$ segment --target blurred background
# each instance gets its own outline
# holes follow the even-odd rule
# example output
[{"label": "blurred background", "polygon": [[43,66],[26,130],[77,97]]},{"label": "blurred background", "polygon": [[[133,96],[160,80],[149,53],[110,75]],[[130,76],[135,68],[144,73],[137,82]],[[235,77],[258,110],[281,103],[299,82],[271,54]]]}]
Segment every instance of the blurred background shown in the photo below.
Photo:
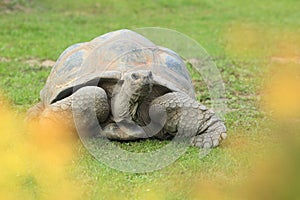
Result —
[{"label": "blurred background", "polygon": [[[190,199],[299,199],[300,161],[300,137],[300,2],[296,0],[271,1],[207,0],[172,0],[132,1],[110,0],[59,0],[0,0],[0,7],[0,155],[0,199]],[[104,33],[124,28],[133,29],[142,27],[162,27],[176,30],[191,37],[204,47],[211,56],[219,69],[225,84],[228,108],[225,120],[228,130],[228,138],[219,148],[213,149],[211,153],[203,159],[199,159],[199,150],[192,147],[177,161],[168,167],[156,172],[140,174],[123,173],[109,168],[103,164],[96,161],[84,148],[76,137],[61,127],[40,127],[35,124],[22,124],[26,110],[39,101],[39,92],[44,85],[54,63],[64,49],[75,43],[88,41]],[[198,100],[207,105],[211,105],[210,96],[202,77],[197,71],[190,69]],[[138,152],[146,152],[163,146],[163,141],[146,141],[117,144],[125,149]]]}]

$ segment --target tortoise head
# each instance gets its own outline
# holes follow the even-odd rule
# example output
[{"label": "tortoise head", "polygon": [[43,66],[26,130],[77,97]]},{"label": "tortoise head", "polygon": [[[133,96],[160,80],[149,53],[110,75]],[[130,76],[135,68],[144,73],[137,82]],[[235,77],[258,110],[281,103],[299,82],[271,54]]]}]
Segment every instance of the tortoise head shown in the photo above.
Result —
[{"label": "tortoise head", "polygon": [[149,95],[152,89],[154,82],[152,72],[149,70],[140,70],[134,71],[124,73],[123,78],[119,81],[117,89],[114,92],[111,104],[112,104],[112,113],[116,121],[119,119],[133,118],[136,113],[138,106],[142,103],[144,98]]},{"label": "tortoise head", "polygon": [[132,72],[128,72],[124,74],[123,79],[123,83],[122,85],[123,91],[127,93],[127,95],[132,96],[132,98],[139,98],[145,96],[151,92],[153,84],[153,76],[151,71],[147,70],[140,70],[138,71]]}]

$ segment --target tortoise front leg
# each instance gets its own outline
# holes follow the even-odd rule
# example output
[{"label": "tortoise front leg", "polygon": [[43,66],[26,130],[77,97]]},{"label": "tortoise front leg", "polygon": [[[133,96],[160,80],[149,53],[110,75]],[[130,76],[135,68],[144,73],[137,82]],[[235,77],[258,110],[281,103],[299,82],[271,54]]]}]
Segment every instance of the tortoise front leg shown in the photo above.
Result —
[{"label": "tortoise front leg", "polygon": [[[104,122],[108,118],[109,112],[109,106],[106,93],[102,88],[94,86],[88,86],[81,88],[75,92],[70,96],[62,100],[56,102],[46,107],[39,118],[41,123],[45,122],[49,120],[55,123],[59,123],[73,129],[77,127],[83,128],[86,126],[98,126],[98,122]],[[95,132],[91,134],[96,134]],[[76,122],[76,125],[73,123]]]},{"label": "tortoise front leg", "polygon": [[150,107],[158,113],[166,112],[167,116],[167,120],[164,126],[163,132],[167,132],[173,135],[179,133],[191,137],[190,140],[191,144],[198,147],[202,147],[209,148],[218,146],[222,140],[226,138],[226,128],[224,124],[215,114],[212,110],[208,109],[203,105],[191,98],[187,95],[183,93],[177,92],[172,92],[159,97],[152,101]]}]

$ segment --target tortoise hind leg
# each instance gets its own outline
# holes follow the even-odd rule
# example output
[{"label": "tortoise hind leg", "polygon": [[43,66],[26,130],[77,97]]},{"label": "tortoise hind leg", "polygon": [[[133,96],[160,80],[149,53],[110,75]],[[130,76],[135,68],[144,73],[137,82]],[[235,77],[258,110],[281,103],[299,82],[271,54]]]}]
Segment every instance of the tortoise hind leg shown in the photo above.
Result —
[{"label": "tortoise hind leg", "polygon": [[72,129],[80,127],[83,128],[83,127],[94,126],[99,125],[98,122],[104,122],[108,118],[109,112],[109,106],[106,93],[102,88],[94,86],[86,86],[78,90],[70,96],[64,99],[54,103],[45,108],[41,116],[41,123],[49,120],[53,122],[59,123]]}]

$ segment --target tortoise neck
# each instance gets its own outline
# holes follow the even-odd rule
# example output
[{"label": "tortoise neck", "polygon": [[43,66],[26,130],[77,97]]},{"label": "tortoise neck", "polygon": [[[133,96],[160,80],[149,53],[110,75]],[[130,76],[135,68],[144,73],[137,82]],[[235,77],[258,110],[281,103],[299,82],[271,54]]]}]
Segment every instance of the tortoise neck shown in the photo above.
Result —
[{"label": "tortoise neck", "polygon": [[146,85],[141,86],[141,88],[135,89],[130,87],[125,83],[124,82],[121,86],[117,86],[114,92],[111,103],[111,108],[113,117],[116,122],[126,119],[127,120],[135,120],[137,112],[139,106],[143,101],[145,97],[149,95],[152,89],[152,84]]}]

